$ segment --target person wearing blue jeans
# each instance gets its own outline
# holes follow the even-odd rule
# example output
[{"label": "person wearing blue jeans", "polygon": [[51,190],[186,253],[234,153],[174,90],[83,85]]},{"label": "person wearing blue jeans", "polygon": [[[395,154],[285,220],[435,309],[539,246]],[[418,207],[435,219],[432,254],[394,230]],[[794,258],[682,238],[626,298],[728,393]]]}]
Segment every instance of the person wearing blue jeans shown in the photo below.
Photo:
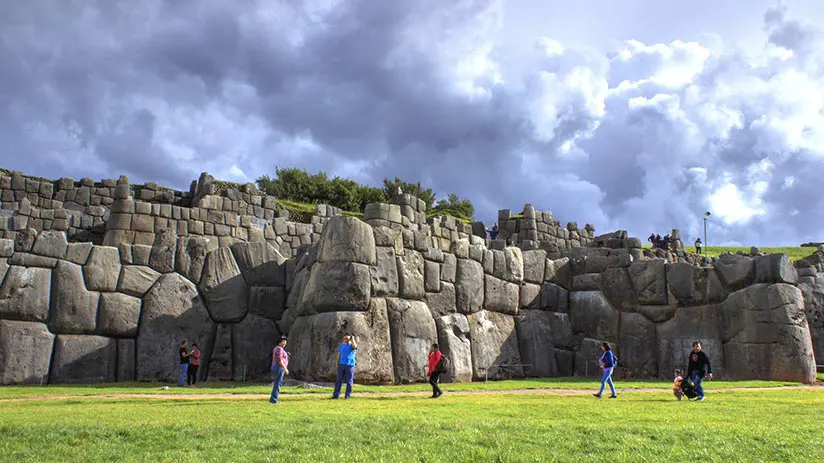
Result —
[{"label": "person wearing blue jeans", "polygon": [[696,400],[700,401],[704,401],[704,391],[702,385],[702,381],[705,376],[712,381],[713,376],[711,370],[711,363],[706,353],[702,351],[702,345],[700,341],[695,341],[692,346],[693,348],[689,356],[687,372],[687,376],[691,378],[695,385],[696,396]]},{"label": "person wearing blue jeans", "polygon": [[602,370],[602,375],[600,391],[596,394],[592,394],[597,398],[601,398],[606,385],[608,383],[612,394],[609,398],[615,398],[617,397],[611,376],[613,372],[617,359],[613,353],[608,343],[604,342],[602,345],[602,353],[599,360]]},{"label": "person wearing blue jeans", "polygon": [[337,373],[337,377],[333,394],[332,399],[338,399],[340,394],[341,388],[344,381],[346,382],[346,386],[345,399],[349,399],[351,396],[354,378],[354,369],[356,365],[356,360],[355,356],[357,351],[357,344],[353,335],[344,335],[343,343],[338,347],[337,362],[338,368]]},{"label": "person wearing blue jeans", "polygon": [[183,387],[188,375],[189,359],[190,354],[187,349],[188,348],[187,341],[183,340],[180,346],[179,355],[179,376],[178,387]]},{"label": "person wearing blue jeans", "polygon": [[272,358],[272,365],[271,369],[273,377],[273,388],[270,397],[270,403],[274,404],[278,403],[280,390],[284,375],[289,375],[288,366],[288,352],[286,352],[285,347],[287,343],[287,338],[282,336],[277,346],[273,349]]}]

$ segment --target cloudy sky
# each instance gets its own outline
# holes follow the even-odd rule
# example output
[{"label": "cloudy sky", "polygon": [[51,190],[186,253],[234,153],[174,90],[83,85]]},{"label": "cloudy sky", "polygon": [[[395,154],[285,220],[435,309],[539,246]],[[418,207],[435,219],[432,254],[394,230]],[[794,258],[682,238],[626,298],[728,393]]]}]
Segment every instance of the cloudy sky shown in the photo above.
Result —
[{"label": "cloudy sky", "polygon": [[798,0],[782,4],[760,0],[691,1],[676,9],[661,1],[439,0],[180,1],[176,0],[0,0],[0,165],[35,175],[105,178],[127,173],[134,182],[153,181],[184,190],[202,170],[231,181],[251,181],[279,166],[321,170],[376,185],[387,175],[425,183],[440,193],[456,192],[475,201],[478,219],[492,223],[498,208],[518,210],[528,202],[562,220],[595,223],[597,233],[623,228],[640,237],[677,227],[691,240],[701,232],[703,210],[711,210],[710,241],[719,244],[796,245],[804,241],[824,241],[824,116],[824,30],[824,8],[819,0]]}]

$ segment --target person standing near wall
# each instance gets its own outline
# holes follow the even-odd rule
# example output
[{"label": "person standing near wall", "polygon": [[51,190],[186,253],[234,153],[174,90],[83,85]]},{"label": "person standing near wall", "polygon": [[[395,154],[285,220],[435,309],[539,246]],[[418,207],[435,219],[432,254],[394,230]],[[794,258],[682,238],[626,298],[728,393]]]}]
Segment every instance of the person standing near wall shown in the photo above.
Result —
[{"label": "person standing near wall", "polygon": [[273,388],[270,397],[270,403],[274,404],[278,403],[280,389],[285,375],[289,376],[288,365],[288,353],[285,349],[287,342],[286,336],[281,336],[277,346],[273,349],[272,356],[272,364],[271,368],[273,379]]},{"label": "person standing near wall", "polygon": [[599,393],[593,395],[597,398],[601,398],[605,388],[605,386],[608,382],[612,395],[608,398],[615,398],[617,397],[611,376],[617,361],[617,359],[613,353],[608,343],[604,342],[601,347],[602,349],[602,353],[599,359],[599,362],[602,369],[602,374],[601,385]]},{"label": "person standing near wall", "polygon": [[346,382],[346,386],[345,399],[349,399],[351,396],[354,378],[354,369],[356,365],[356,360],[357,344],[354,335],[345,335],[343,339],[343,343],[338,347],[337,360],[336,364],[338,365],[337,376],[335,387],[333,394],[332,399],[338,399],[340,394],[341,388],[344,381]]},{"label": "person standing near wall", "polygon": [[189,356],[187,340],[183,340],[180,346],[179,353],[179,374],[178,387],[183,387],[187,377],[189,364]]},{"label": "person standing near wall", "polygon": [[443,355],[439,349],[439,344],[432,344],[428,359],[428,370],[427,375],[430,377],[429,382],[433,389],[433,394],[430,398],[439,398],[443,393],[438,385],[440,376],[443,371],[442,365]]},{"label": "person standing near wall", "polygon": [[702,351],[702,345],[700,341],[695,341],[692,346],[693,348],[689,356],[687,372],[687,377],[691,378],[695,385],[695,390],[697,394],[696,400],[700,401],[704,401],[704,391],[702,385],[703,378],[706,377],[711,380],[713,378],[710,361],[706,353]]},{"label": "person standing near wall", "polygon": [[192,343],[192,349],[190,353],[190,363],[188,367],[187,377],[187,382],[189,386],[196,387],[198,368],[199,370],[201,353],[196,343]]}]

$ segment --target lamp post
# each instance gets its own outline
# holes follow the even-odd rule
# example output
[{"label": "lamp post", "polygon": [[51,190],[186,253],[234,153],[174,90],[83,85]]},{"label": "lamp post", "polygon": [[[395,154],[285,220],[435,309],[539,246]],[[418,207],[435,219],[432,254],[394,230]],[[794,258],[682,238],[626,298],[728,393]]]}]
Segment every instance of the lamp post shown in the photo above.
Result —
[{"label": "lamp post", "polygon": [[704,226],[704,255],[706,261],[707,255],[707,225],[708,217],[712,214],[708,211],[705,211],[704,214],[703,218]]}]

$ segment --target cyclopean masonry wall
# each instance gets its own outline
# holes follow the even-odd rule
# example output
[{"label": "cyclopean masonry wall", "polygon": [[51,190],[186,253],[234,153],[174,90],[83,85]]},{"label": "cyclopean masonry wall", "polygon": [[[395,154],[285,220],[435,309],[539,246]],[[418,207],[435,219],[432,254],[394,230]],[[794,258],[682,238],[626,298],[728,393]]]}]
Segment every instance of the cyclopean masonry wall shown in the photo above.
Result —
[{"label": "cyclopean masonry wall", "polygon": [[[330,380],[335,377],[334,352],[342,334],[351,331],[361,340],[355,379],[366,384],[423,381],[429,344],[439,342],[454,366],[446,380],[594,374],[599,343],[606,341],[616,346],[622,376],[669,378],[673,367],[683,367],[692,340],[702,339],[720,377],[813,381],[814,375],[813,341],[820,348],[824,286],[821,253],[792,267],[786,256],[723,256],[709,269],[655,258],[623,230],[595,237],[593,227],[561,226],[547,211],[539,214],[528,205],[507,238],[490,242],[472,234],[480,229],[447,216],[427,218],[425,205],[415,197],[400,194],[388,204],[369,204],[362,221],[320,204],[307,224],[291,222],[273,207],[274,201],[249,185],[219,191],[206,173],[184,194],[150,184],[134,188],[124,177],[117,181],[52,182],[51,194],[41,181],[35,198],[28,176],[0,177],[0,189],[8,184],[14,202],[2,202],[0,253],[0,384],[173,380],[177,377],[177,345],[184,338],[202,347],[201,379],[266,380],[272,347],[281,333],[289,333],[292,376],[308,380]],[[84,216],[100,217],[102,222],[83,232]],[[71,226],[75,212],[81,213],[80,228]]]}]

